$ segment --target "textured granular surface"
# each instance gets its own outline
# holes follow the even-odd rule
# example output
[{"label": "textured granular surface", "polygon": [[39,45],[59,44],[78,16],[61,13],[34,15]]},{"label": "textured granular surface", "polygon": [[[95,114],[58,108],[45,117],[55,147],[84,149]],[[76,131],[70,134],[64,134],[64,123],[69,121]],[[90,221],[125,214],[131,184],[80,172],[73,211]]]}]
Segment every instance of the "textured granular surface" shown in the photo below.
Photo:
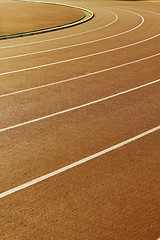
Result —
[{"label": "textured granular surface", "polygon": [[0,40],[0,240],[158,240],[160,236],[160,133],[160,80],[160,5],[155,3],[136,1],[77,0],[52,0],[59,2],[85,8],[95,13],[93,19],[74,27],[42,34],[11,39]]},{"label": "textured granular surface", "polygon": [[0,0],[0,36],[8,35],[13,34],[32,31],[58,26],[74,22],[83,18],[85,15],[81,10],[70,7],[40,3],[28,2],[23,2],[7,0]]}]

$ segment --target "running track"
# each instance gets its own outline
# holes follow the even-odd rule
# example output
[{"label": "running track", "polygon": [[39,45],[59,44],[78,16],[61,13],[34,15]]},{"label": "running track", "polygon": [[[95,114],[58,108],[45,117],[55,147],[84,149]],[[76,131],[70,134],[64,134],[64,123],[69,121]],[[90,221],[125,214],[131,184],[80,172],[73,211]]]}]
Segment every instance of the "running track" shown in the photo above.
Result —
[{"label": "running track", "polygon": [[78,240],[82,239],[111,240],[157,240],[160,236],[160,137],[159,133],[160,125],[160,30],[160,8],[158,3],[121,2],[100,0],[72,1],[61,0],[61,3],[84,7],[94,12],[95,16],[92,20],[72,28],[24,38],[0,41],[0,159],[1,174],[0,181],[1,192],[0,196],[1,210],[1,216],[0,239],[53,239]]}]

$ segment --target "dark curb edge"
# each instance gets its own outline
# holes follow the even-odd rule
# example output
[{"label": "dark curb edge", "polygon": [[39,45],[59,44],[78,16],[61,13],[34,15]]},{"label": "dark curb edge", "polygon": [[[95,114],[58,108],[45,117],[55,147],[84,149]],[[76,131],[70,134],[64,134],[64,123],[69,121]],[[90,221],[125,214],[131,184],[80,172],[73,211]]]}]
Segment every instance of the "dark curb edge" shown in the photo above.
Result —
[{"label": "dark curb edge", "polygon": [[86,16],[77,21],[69,23],[69,24],[62,25],[50,28],[47,28],[33,31],[21,33],[14,34],[8,35],[0,36],[0,40],[7,39],[22,37],[27,36],[39,34],[49,32],[58,30],[75,26],[81,24],[90,20],[94,17],[94,13],[87,9],[74,6],[65,4],[55,3],[49,2],[37,1],[19,0],[15,0],[18,1],[29,2],[40,3],[56,5],[70,7],[78,9],[84,12]]}]

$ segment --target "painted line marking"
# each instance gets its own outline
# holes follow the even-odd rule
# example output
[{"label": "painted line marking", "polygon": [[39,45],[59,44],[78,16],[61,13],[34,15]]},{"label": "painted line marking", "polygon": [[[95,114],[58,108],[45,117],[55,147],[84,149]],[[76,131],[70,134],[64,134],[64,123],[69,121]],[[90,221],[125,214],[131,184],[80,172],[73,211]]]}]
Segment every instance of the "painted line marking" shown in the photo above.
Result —
[{"label": "painted line marking", "polygon": [[[116,34],[106,37],[90,41],[82,43],[71,45],[66,46],[53,49],[51,49],[40,51],[29,53],[23,54],[12,56],[0,58],[0,61],[16,58],[17,58],[33,55],[40,54],[49,52],[56,51],[64,49],[73,48],[71,47],[76,47],[89,44],[94,43],[101,41],[102,41],[112,38],[122,35],[137,29],[138,28],[144,23],[144,18],[140,15],[136,13],[132,12],[130,13],[134,13],[134,14],[139,16],[142,19],[140,24],[133,28],[123,32]],[[118,18],[118,16],[117,15],[113,13],[116,17],[115,21],[112,22],[115,22]],[[110,23],[109,25],[111,25]]]},{"label": "painted line marking", "polygon": [[[36,44],[45,42],[57,40],[71,37],[84,34],[99,30],[100,29],[107,27],[105,26],[107,25],[100,27],[96,29],[91,30],[79,33],[66,36],[62,37],[49,39],[37,41],[35,42],[26,43],[14,45],[4,46],[5,47],[0,47],[0,49],[9,48],[17,47],[22,46]],[[148,10],[135,8],[132,7],[131,9],[139,10],[141,11],[150,12],[155,14],[160,15],[160,13]],[[113,6],[115,7],[111,7],[105,6],[106,9],[106,7],[109,8],[116,9],[120,10],[127,11],[127,10],[122,9],[117,6],[118,7]],[[109,12],[111,11],[105,10]],[[127,8],[129,7],[124,7]]]},{"label": "painted line marking", "polygon": [[160,130],[160,125],[156,127],[142,133],[126,140],[110,147],[103,150],[87,157],[73,163],[59,169],[37,178],[28,182],[11,189],[0,194],[0,198],[3,198],[14,193],[19,191],[36,184],[45,180],[52,177],[57,175],[68,170],[78,166],[87,162],[103,155],[107,153],[117,149],[137,140],[141,138],[159,130]]},{"label": "painted line marking", "polygon": [[[3,46],[5,47],[0,47],[0,49],[12,48],[17,47],[29,45],[37,44],[45,42],[53,41],[62,39],[67,38],[68,38],[76,36],[85,34],[99,30],[100,30],[107,27],[111,25],[118,20],[118,16],[112,12],[108,10],[104,10],[111,13],[117,16],[115,20],[114,20],[110,23],[106,25],[99,27],[98,28],[87,31],[82,32],[75,34],[70,35],[62,37],[54,38],[43,40],[32,42],[28,43],[24,43],[15,45]],[[126,11],[125,9],[124,11]]]},{"label": "painted line marking", "polygon": [[66,28],[78,25],[79,24],[83,23],[93,18],[94,16],[93,12],[90,11],[90,10],[82,8],[69,5],[64,4],[60,4],[51,2],[37,1],[31,1],[19,0],[17,1],[26,2],[39,3],[46,4],[57,5],[62,6],[69,7],[81,10],[85,15],[85,16],[76,21],[66,24],[55,27],[51,27],[43,29],[35,30],[27,32],[24,32],[12,34],[0,36],[0,40],[3,39],[8,39],[20,37],[33,35],[41,33],[44,33],[57,30]]},{"label": "painted line marking", "polygon": [[125,94],[129,93],[147,86],[160,82],[160,79],[153,81],[146,84],[144,84],[140,86],[132,88],[128,90],[111,95],[104,98],[99,99],[94,101],[71,108],[57,112],[41,117],[28,121],[24,122],[14,125],[4,128],[0,129],[0,133],[23,126],[33,123],[43,120],[59,115],[73,111],[79,109],[95,104],[112,98]]},{"label": "painted line marking", "polygon": [[51,86],[60,84],[68,82],[79,79],[86,77],[87,77],[102,73],[112,70],[129,65],[143,61],[160,55],[160,53],[153,55],[140,59],[134,61],[119,65],[115,66],[105,69],[101,70],[86,74],[80,76],[74,77],[67,79],[56,82],[54,82],[47,84],[42,85],[35,87],[30,88],[17,91],[9,93],[3,94],[0,95],[0,98],[7,97],[11,96],[12,95],[18,94],[31,91],[38,89],[39,89]]},{"label": "painted line marking", "polygon": [[[104,10],[111,13],[115,15],[116,15],[116,19],[112,22],[108,24],[98,28],[91,30],[80,33],[70,35],[62,37],[55,38],[43,40],[29,43],[25,43],[16,45],[13,45],[1,47],[0,48],[1,49],[16,47],[35,44],[46,42],[58,40],[71,37],[84,34],[88,33],[102,29],[111,25],[118,20],[118,16],[114,13],[108,10]],[[144,18],[140,14],[127,10],[126,10],[119,8],[112,7],[110,8],[116,9],[134,14],[138,16],[142,19],[141,23],[134,28],[127,31],[126,32],[118,33],[120,34],[116,36],[118,36],[122,34],[124,34],[128,32],[129,31],[129,32],[134,30],[140,27],[144,22]]]},{"label": "painted line marking", "polygon": [[13,74],[21,72],[28,71],[41,68],[45,67],[49,67],[51,66],[60,64],[69,62],[78,60],[90,57],[92,57],[103,54],[110,52],[111,52],[122,49],[136,45],[140,44],[141,43],[145,42],[154,38],[160,36],[160,34],[158,34],[154,36],[144,40],[138,42],[123,46],[117,48],[104,51],[100,52],[87,55],[86,55],[79,57],[69,59],[60,61],[59,62],[47,63],[49,64],[40,65],[32,67],[16,70],[0,73],[0,76],[6,75]]}]

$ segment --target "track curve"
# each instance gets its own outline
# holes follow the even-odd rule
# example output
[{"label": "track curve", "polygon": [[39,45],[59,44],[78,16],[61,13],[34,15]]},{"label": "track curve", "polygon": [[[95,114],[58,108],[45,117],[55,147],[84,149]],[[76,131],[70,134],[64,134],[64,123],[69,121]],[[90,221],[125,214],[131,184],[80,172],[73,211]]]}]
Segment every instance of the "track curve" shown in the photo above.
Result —
[{"label": "track curve", "polygon": [[72,4],[89,9],[94,12],[95,16],[92,20],[76,27],[51,33],[0,42],[0,147],[1,151],[0,160],[2,172],[1,177],[1,192],[0,197],[3,228],[0,237],[4,239],[24,239],[34,239],[105,239],[150,240],[160,238],[160,218],[159,201],[160,179],[159,174],[160,114],[159,96],[160,92],[160,42],[159,38],[160,10],[154,3],[94,0],[78,1],[61,0],[62,3]]}]

